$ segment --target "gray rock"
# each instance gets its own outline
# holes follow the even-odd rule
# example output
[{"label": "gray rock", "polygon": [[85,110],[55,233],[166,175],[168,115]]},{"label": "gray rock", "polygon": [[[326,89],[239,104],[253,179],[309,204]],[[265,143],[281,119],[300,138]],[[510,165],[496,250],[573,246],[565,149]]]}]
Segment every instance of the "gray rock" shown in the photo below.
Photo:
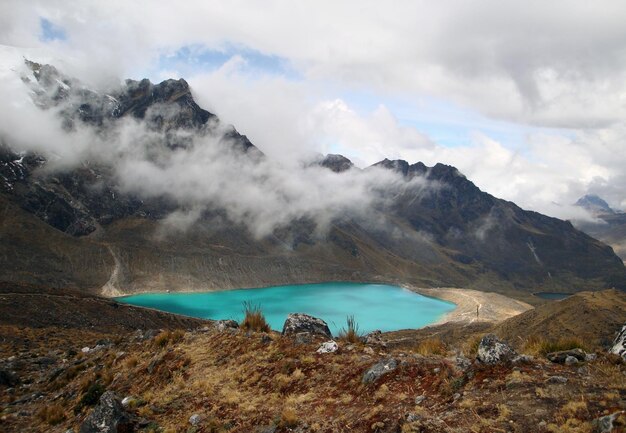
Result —
[{"label": "gray rock", "polygon": [[610,350],[610,354],[611,353],[617,354],[626,360],[626,323],[621,329],[614,341]]},{"label": "gray rock", "polygon": [[566,377],[560,376],[552,376],[545,380],[546,385],[547,384],[564,384],[568,382],[568,380]]},{"label": "gray rock", "polygon": [[565,359],[565,365],[574,365],[578,363],[578,359],[576,357],[572,356],[567,356]]},{"label": "gray rock", "polygon": [[566,363],[567,357],[572,357],[579,361],[584,361],[586,356],[585,352],[578,348],[563,351],[547,353],[546,358],[552,362],[562,364]]},{"label": "gray rock", "polygon": [[214,323],[214,327],[220,332],[223,332],[229,329],[235,329],[239,328],[239,324],[236,321],[232,320],[219,320]]},{"label": "gray rock", "polygon": [[338,349],[338,344],[334,341],[331,341],[333,340],[322,343],[316,352],[319,354],[332,353],[336,352]]},{"label": "gray rock", "polygon": [[200,424],[202,422],[202,418],[201,415],[197,414],[192,414],[194,415],[191,415],[188,421],[192,426],[196,426]]},{"label": "gray rock", "polygon": [[533,362],[534,361],[534,357],[530,355],[522,354],[513,358],[512,361],[513,364],[529,364]]},{"label": "gray rock", "polygon": [[327,323],[320,319],[303,313],[290,313],[285,321],[282,332],[283,335],[295,335],[301,333],[307,333],[313,335],[319,335],[327,338],[332,339],[332,335],[328,327]]},{"label": "gray rock", "polygon": [[477,360],[485,364],[490,364],[490,365],[512,361],[517,354],[506,342],[499,340],[494,334],[488,334],[481,339],[477,353]]},{"label": "gray rock", "polygon": [[300,345],[309,344],[313,342],[313,335],[310,334],[305,332],[299,332],[301,333],[297,333],[294,337],[294,344],[296,345]]},{"label": "gray rock", "polygon": [[613,423],[615,420],[622,412],[621,411],[609,415],[603,416],[593,420],[592,425],[594,432],[601,433],[609,433],[613,432],[614,427]]},{"label": "gray rock", "polygon": [[379,330],[375,330],[361,337],[361,341],[366,344],[371,345],[375,345],[385,347],[387,346],[386,342],[382,339],[382,332]]},{"label": "gray rock", "polygon": [[472,364],[471,360],[463,356],[457,356],[455,359],[455,364],[457,368],[463,371],[464,371],[470,368]]},{"label": "gray rock", "polygon": [[258,427],[256,430],[257,433],[275,433],[277,429],[277,426],[273,425],[268,425],[270,426],[266,426]]},{"label": "gray rock", "polygon": [[367,370],[363,376],[362,381],[365,385],[377,381],[380,377],[393,371],[397,368],[397,361],[392,358],[388,358],[380,361]]},{"label": "gray rock", "polygon": [[135,431],[136,422],[133,416],[125,411],[118,397],[112,391],[107,391],[101,396],[98,404],[87,417],[79,429],[79,433],[107,433],[130,432]]},{"label": "gray rock", "polygon": [[587,362],[591,362],[596,360],[597,358],[597,354],[595,353],[588,353],[587,355],[586,353],[585,360]]},{"label": "gray rock", "polygon": [[427,398],[423,395],[422,395],[415,397],[415,405],[419,405]]}]

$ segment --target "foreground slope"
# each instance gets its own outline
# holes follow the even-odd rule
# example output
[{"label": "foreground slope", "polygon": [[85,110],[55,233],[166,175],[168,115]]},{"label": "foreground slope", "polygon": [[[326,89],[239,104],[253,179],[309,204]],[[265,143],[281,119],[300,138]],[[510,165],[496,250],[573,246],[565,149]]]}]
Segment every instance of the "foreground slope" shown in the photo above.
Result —
[{"label": "foreground slope", "polygon": [[[2,373],[0,429],[4,431],[53,432],[77,431],[105,390],[130,399],[124,411],[135,419],[136,428],[128,431],[265,432],[451,432],[592,432],[595,418],[615,414],[615,431],[625,427],[626,364],[598,348],[596,359],[574,365],[553,364],[541,356],[513,364],[486,365],[473,362],[474,354],[466,345],[419,345],[403,349],[390,349],[383,346],[339,341],[339,349],[336,353],[316,354],[319,342],[299,344],[281,335],[207,328],[149,336],[144,332],[111,336],[55,329],[22,329],[0,326],[0,369]],[[367,370],[380,363],[392,366],[376,380],[364,380]],[[92,349],[81,353],[83,345]]]}]

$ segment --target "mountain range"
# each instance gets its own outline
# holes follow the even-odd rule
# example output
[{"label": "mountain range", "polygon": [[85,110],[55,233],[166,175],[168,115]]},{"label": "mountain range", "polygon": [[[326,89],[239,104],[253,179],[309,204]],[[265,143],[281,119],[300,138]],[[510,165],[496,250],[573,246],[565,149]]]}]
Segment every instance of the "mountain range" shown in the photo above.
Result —
[{"label": "mountain range", "polygon": [[577,228],[602,241],[613,248],[617,255],[626,261],[626,213],[615,210],[610,207],[607,202],[597,195],[584,195],[575,204],[587,210],[597,220],[593,221],[575,221],[574,223]]},{"label": "mountain range", "polygon": [[[121,179],[119,162],[135,149],[106,147],[124,133],[123,126],[140,127],[153,141],[144,144],[150,162],[158,167],[197,150],[197,137],[210,137],[218,159],[226,153],[242,164],[230,170],[233,178],[254,174],[258,167],[275,166],[249,139],[194,102],[192,89],[184,79],[158,82],[128,80],[112,92],[96,92],[51,66],[27,61],[22,80],[38,108],[58,121],[70,141],[80,141],[81,134],[105,144],[95,153],[81,153],[75,162],[60,161],[53,152],[38,151],[46,146],[17,146],[10,137],[0,137],[0,256],[3,264],[0,281],[79,289],[109,295],[149,291],[207,290],[327,281],[379,281],[430,286],[452,286],[528,294],[538,290],[574,291],[612,287],[626,289],[626,269],[612,248],[575,228],[571,223],[523,209],[480,190],[454,167],[385,159],[363,170],[341,155],[318,156],[300,167],[300,171],[312,166],[334,186],[323,190],[323,195],[341,197],[358,202],[341,188],[355,179],[363,179],[377,198],[359,210],[340,211],[343,198],[315,214],[303,211],[271,224],[269,229],[259,233],[251,223],[250,215],[263,210],[265,197],[259,197],[258,209],[235,212],[240,200],[235,192],[220,201],[204,201],[200,210],[167,189],[168,183],[163,179],[164,190],[128,185]],[[184,215],[195,214],[183,230],[165,230],[173,215]],[[289,194],[276,185],[276,195]],[[394,180],[378,184],[378,176]],[[139,171],[141,164],[137,164],[128,171]],[[264,171],[257,178],[267,179]]]}]

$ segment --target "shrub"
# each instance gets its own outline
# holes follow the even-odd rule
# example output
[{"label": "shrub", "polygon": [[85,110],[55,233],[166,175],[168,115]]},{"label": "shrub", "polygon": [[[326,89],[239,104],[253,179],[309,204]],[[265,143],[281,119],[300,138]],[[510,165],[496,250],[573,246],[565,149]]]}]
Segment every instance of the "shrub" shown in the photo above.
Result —
[{"label": "shrub", "polygon": [[561,338],[557,340],[549,340],[539,336],[534,335],[529,337],[525,342],[523,350],[526,353],[534,355],[545,355],[549,353],[578,348],[586,350],[586,346],[581,339],[572,337],[568,338]]},{"label": "shrub", "polygon": [[446,345],[439,339],[433,338],[428,338],[420,342],[416,348],[416,352],[422,355],[446,355],[447,351]]},{"label": "shrub", "polygon": [[83,407],[90,406],[97,404],[101,396],[106,390],[102,384],[98,383],[92,383],[87,389],[75,409],[75,412],[79,412]]},{"label": "shrub", "polygon": [[62,422],[66,417],[63,409],[60,405],[56,404],[43,407],[38,411],[37,416],[41,421],[46,423],[50,425],[56,425]]},{"label": "shrub", "polygon": [[251,302],[244,302],[243,306],[244,308],[244,318],[240,325],[241,328],[245,330],[261,332],[270,332],[270,327],[265,318],[263,314],[259,305],[252,304]]},{"label": "shrub", "polygon": [[298,417],[295,411],[291,408],[286,408],[282,411],[279,426],[285,428],[292,428],[297,426],[299,421]]},{"label": "shrub", "polygon": [[347,327],[340,330],[338,337],[339,339],[349,343],[356,343],[360,341],[361,336],[359,332],[359,327],[353,315],[351,315],[346,318]]}]

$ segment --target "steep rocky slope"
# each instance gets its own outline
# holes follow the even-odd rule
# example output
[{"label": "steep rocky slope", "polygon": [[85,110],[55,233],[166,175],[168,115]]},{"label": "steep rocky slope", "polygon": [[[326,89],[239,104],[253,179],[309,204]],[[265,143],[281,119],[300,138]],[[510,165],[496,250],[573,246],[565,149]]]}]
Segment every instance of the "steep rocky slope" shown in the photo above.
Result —
[{"label": "steep rocky slope", "polygon": [[595,195],[586,195],[577,201],[576,205],[580,206],[589,211],[592,215],[596,217],[597,221],[574,221],[576,227],[595,238],[600,240],[613,247],[616,254],[626,261],[626,213],[620,212],[613,209],[601,198]]},{"label": "steep rocky slope", "polygon": [[[575,229],[569,223],[524,210],[481,191],[453,167],[384,160],[361,173],[371,177],[382,170],[398,177],[392,187],[376,193],[384,197],[360,214],[335,215],[323,231],[306,213],[278,226],[268,235],[256,236],[247,225],[230,219],[228,210],[218,205],[204,209],[195,223],[186,230],[163,234],[163,225],[169,214],[189,208],[170,194],[155,192],[143,194],[120,187],[114,160],[88,160],[62,168],[38,153],[14,151],[9,141],[0,138],[0,224],[2,265],[0,280],[86,289],[111,295],[139,291],[200,290],[337,280],[404,282],[427,286],[457,286],[509,292],[543,289],[571,291],[626,286],[626,269],[610,248]],[[246,137],[197,105],[185,80],[168,80],[158,84],[130,80],[108,93],[97,93],[45,64],[27,63],[33,74],[23,78],[40,108],[55,111],[68,134],[86,130],[103,143],[119,134],[120,125],[141,125],[150,141],[145,147],[158,166],[161,153],[177,156],[194,150],[194,137],[212,137],[223,152],[236,154],[255,164],[267,159]],[[351,162],[338,154],[315,162],[339,177],[356,171]],[[111,149],[110,153],[133,151]]]}]

